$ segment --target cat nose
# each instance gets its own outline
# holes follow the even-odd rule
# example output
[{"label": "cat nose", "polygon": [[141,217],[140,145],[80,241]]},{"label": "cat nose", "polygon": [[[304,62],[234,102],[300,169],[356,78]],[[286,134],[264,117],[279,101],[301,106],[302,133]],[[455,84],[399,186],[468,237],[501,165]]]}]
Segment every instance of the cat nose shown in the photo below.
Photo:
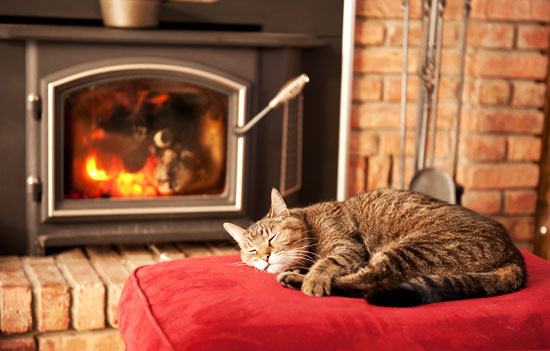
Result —
[{"label": "cat nose", "polygon": [[269,261],[270,253],[266,253],[263,257],[262,259],[267,262]]}]

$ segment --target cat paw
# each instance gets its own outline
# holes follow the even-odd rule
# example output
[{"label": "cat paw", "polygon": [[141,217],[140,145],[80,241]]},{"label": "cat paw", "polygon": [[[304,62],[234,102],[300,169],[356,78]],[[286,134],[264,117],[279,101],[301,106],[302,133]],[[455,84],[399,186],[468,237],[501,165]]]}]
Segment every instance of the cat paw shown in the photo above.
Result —
[{"label": "cat paw", "polygon": [[305,276],[303,274],[292,272],[294,271],[288,271],[280,273],[277,277],[277,279],[281,284],[282,286],[293,289],[300,290],[303,281]]},{"label": "cat paw", "polygon": [[317,297],[330,295],[331,289],[331,278],[327,276],[327,277],[320,275],[306,275],[303,283],[301,287],[301,291],[305,294],[309,296],[315,296]]}]

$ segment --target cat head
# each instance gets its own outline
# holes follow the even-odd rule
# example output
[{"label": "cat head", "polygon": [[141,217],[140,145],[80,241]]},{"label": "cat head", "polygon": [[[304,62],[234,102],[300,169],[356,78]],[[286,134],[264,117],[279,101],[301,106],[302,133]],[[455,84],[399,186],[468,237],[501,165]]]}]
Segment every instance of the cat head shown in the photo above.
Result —
[{"label": "cat head", "polygon": [[273,188],[271,195],[271,208],[266,216],[245,230],[237,225],[229,223],[224,223],[224,228],[234,239],[239,244],[241,251],[241,258],[243,262],[258,269],[273,273],[279,273],[294,268],[307,266],[310,259],[308,255],[310,242],[305,222],[291,213],[279,192]]}]

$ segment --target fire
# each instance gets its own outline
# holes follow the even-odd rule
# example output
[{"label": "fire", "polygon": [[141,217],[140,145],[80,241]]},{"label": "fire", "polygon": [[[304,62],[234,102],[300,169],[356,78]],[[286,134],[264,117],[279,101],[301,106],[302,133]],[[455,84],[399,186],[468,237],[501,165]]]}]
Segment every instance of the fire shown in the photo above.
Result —
[{"label": "fire", "polygon": [[87,159],[86,163],[86,167],[87,173],[90,178],[95,181],[105,181],[109,179],[110,178],[105,171],[106,170],[101,170],[97,168],[96,156],[95,153],[91,155]]},{"label": "fire", "polygon": [[[64,195],[66,199],[146,198],[203,194],[220,194],[225,190],[226,149],[227,97],[223,94],[190,83],[152,78],[142,78],[109,82],[75,90],[65,99],[64,158]],[[158,143],[154,138],[157,132],[166,129],[171,130],[169,142]]]},{"label": "fire", "polygon": [[154,174],[157,162],[154,157],[150,156],[145,165],[141,170],[135,173],[130,173],[125,170],[120,159],[112,154],[112,166],[110,170],[106,170],[98,168],[97,161],[97,150],[92,150],[88,155],[85,162],[86,172],[89,180],[94,184],[95,188],[99,188],[101,193],[113,197],[142,197],[155,196],[159,195],[154,178]]}]

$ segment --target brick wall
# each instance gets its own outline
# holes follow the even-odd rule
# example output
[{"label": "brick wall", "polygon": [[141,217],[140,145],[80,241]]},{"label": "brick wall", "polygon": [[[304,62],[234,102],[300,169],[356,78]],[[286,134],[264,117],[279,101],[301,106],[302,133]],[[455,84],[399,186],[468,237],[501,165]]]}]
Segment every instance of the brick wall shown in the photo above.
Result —
[{"label": "brick wall", "polygon": [[[465,188],[463,205],[499,220],[509,229],[518,246],[531,250],[534,230],[534,216],[544,115],[542,111],[545,101],[546,87],[544,81],[548,73],[548,52],[550,45],[550,0],[473,0],[467,37],[468,45],[465,70],[464,101],[462,116],[458,174],[458,180]],[[403,30],[401,0],[358,0],[356,12],[353,100],[351,123],[349,194],[379,187],[399,187],[400,142],[399,134],[402,55],[401,50]],[[440,83],[435,165],[451,173],[453,157],[452,146],[454,135],[452,131],[456,110],[460,39],[463,11],[463,0],[448,0],[445,12],[442,59],[442,75]],[[411,20],[409,30],[409,77],[407,93],[406,185],[412,177],[416,107],[418,83],[416,76],[419,60],[421,0],[411,0]]]}]

